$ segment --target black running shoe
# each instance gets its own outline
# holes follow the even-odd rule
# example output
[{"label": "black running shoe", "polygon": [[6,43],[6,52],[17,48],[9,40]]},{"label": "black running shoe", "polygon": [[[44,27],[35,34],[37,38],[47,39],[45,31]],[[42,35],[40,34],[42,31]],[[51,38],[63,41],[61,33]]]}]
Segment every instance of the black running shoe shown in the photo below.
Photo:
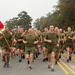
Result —
[{"label": "black running shoe", "polygon": [[27,64],[30,64],[29,60],[28,62],[27,60]]},{"label": "black running shoe", "polygon": [[15,55],[18,56],[18,54]]},{"label": "black running shoe", "polygon": [[59,57],[60,60],[61,56],[61,54]]},{"label": "black running shoe", "polygon": [[38,54],[36,54],[36,58],[38,58]]},{"label": "black running shoe", "polygon": [[19,61],[20,62],[22,62],[21,58]]},{"label": "black running shoe", "polygon": [[49,64],[48,67],[49,70],[51,68]]},{"label": "black running shoe", "polygon": [[57,66],[57,61],[55,63]]},{"label": "black running shoe", "polygon": [[29,67],[30,71],[32,68],[30,65]]},{"label": "black running shoe", "polygon": [[7,63],[7,68],[9,68],[9,63]]},{"label": "black running shoe", "polygon": [[25,55],[23,55],[22,58],[25,59]]},{"label": "black running shoe", "polygon": [[69,57],[69,60],[71,60],[71,57]]},{"label": "black running shoe", "polygon": [[75,51],[72,53],[75,54]]},{"label": "black running shoe", "polygon": [[38,56],[39,55],[42,53],[38,52]]},{"label": "black running shoe", "polygon": [[35,60],[35,58],[36,60],[35,55],[33,59]]},{"label": "black running shoe", "polygon": [[4,67],[5,68],[7,64],[5,61],[3,68]]},{"label": "black running shoe", "polygon": [[48,61],[48,58],[46,58],[46,61]]},{"label": "black running shoe", "polygon": [[44,63],[46,59],[44,57],[43,61]]},{"label": "black running shoe", "polygon": [[69,62],[69,59],[67,59],[67,62]]},{"label": "black running shoe", "polygon": [[52,68],[51,71],[54,71],[54,68]]}]

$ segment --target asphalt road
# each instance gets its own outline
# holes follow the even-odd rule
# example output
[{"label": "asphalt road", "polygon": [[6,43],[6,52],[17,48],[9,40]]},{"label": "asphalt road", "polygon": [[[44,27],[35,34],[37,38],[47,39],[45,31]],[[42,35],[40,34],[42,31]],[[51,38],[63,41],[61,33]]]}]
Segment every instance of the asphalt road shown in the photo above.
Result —
[{"label": "asphalt road", "polygon": [[62,56],[61,60],[59,61],[57,65],[55,65],[55,70],[53,73],[50,68],[49,70],[48,67],[48,62],[42,62],[43,57],[42,54],[40,55],[39,56],[33,63],[32,66],[32,70],[29,69],[27,63],[27,61],[25,59],[21,61],[23,62],[18,62],[18,57],[11,58],[10,63],[10,67],[8,68],[3,68],[3,62],[1,60],[1,56],[0,59],[0,75],[68,75],[66,74],[71,75],[75,75],[75,55],[73,55],[72,62],[71,60],[68,64],[66,61],[66,56],[65,58],[66,55],[65,54],[63,55]]}]

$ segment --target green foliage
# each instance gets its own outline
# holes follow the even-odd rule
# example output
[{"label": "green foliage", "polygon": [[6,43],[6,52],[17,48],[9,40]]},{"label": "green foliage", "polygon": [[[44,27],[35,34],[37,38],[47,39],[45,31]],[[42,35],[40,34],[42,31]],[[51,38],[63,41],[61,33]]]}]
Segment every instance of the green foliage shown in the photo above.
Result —
[{"label": "green foliage", "polygon": [[13,18],[5,22],[6,27],[7,26],[11,29],[15,29],[19,27],[24,27],[22,28],[27,29],[31,27],[32,18],[26,13],[28,12],[23,11],[19,13],[17,17],[13,17]]},{"label": "green foliage", "polygon": [[[50,11],[46,16],[45,18],[44,16],[44,20],[43,18],[41,22],[40,18],[41,19],[40,17],[39,21],[35,22],[37,21],[34,22],[34,27],[41,30],[42,32],[44,28],[45,27],[49,27],[51,24],[55,26],[59,26],[57,27],[67,30],[65,29],[69,26],[72,27],[73,31],[75,28],[74,24],[75,26],[75,0],[59,0],[57,6],[56,7],[54,6],[55,7],[55,11],[52,12],[54,13],[50,13]],[[36,27],[36,25],[37,25],[37,26]]]},{"label": "green foliage", "polygon": [[38,18],[36,19],[33,25],[34,27],[35,28],[39,30],[40,30],[40,27],[45,19],[45,17],[43,15],[40,19]]}]

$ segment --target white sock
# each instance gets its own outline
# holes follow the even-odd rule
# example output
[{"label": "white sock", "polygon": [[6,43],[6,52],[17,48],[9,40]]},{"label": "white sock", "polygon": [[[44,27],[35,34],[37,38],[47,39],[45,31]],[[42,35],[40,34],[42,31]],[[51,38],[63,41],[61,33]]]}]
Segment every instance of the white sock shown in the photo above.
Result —
[{"label": "white sock", "polygon": [[54,67],[55,66],[51,66],[52,70]]}]

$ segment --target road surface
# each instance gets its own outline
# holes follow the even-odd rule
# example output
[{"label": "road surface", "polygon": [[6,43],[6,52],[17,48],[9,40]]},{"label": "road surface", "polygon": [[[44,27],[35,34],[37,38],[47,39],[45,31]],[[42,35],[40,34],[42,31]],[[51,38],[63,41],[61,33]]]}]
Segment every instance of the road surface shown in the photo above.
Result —
[{"label": "road surface", "polygon": [[66,61],[66,56],[67,55],[63,54],[61,59],[60,60],[56,66],[55,64],[55,70],[53,73],[50,68],[49,70],[48,67],[48,62],[42,62],[43,57],[42,54],[40,55],[39,56],[36,60],[35,59],[32,66],[32,70],[29,69],[27,63],[27,62],[24,58],[24,60],[21,61],[23,62],[18,62],[18,57],[11,58],[10,61],[10,68],[3,68],[3,62],[1,60],[1,56],[0,59],[0,75],[68,75],[66,74],[71,75],[75,75],[75,56],[73,53],[72,62],[71,60],[68,64]]}]

